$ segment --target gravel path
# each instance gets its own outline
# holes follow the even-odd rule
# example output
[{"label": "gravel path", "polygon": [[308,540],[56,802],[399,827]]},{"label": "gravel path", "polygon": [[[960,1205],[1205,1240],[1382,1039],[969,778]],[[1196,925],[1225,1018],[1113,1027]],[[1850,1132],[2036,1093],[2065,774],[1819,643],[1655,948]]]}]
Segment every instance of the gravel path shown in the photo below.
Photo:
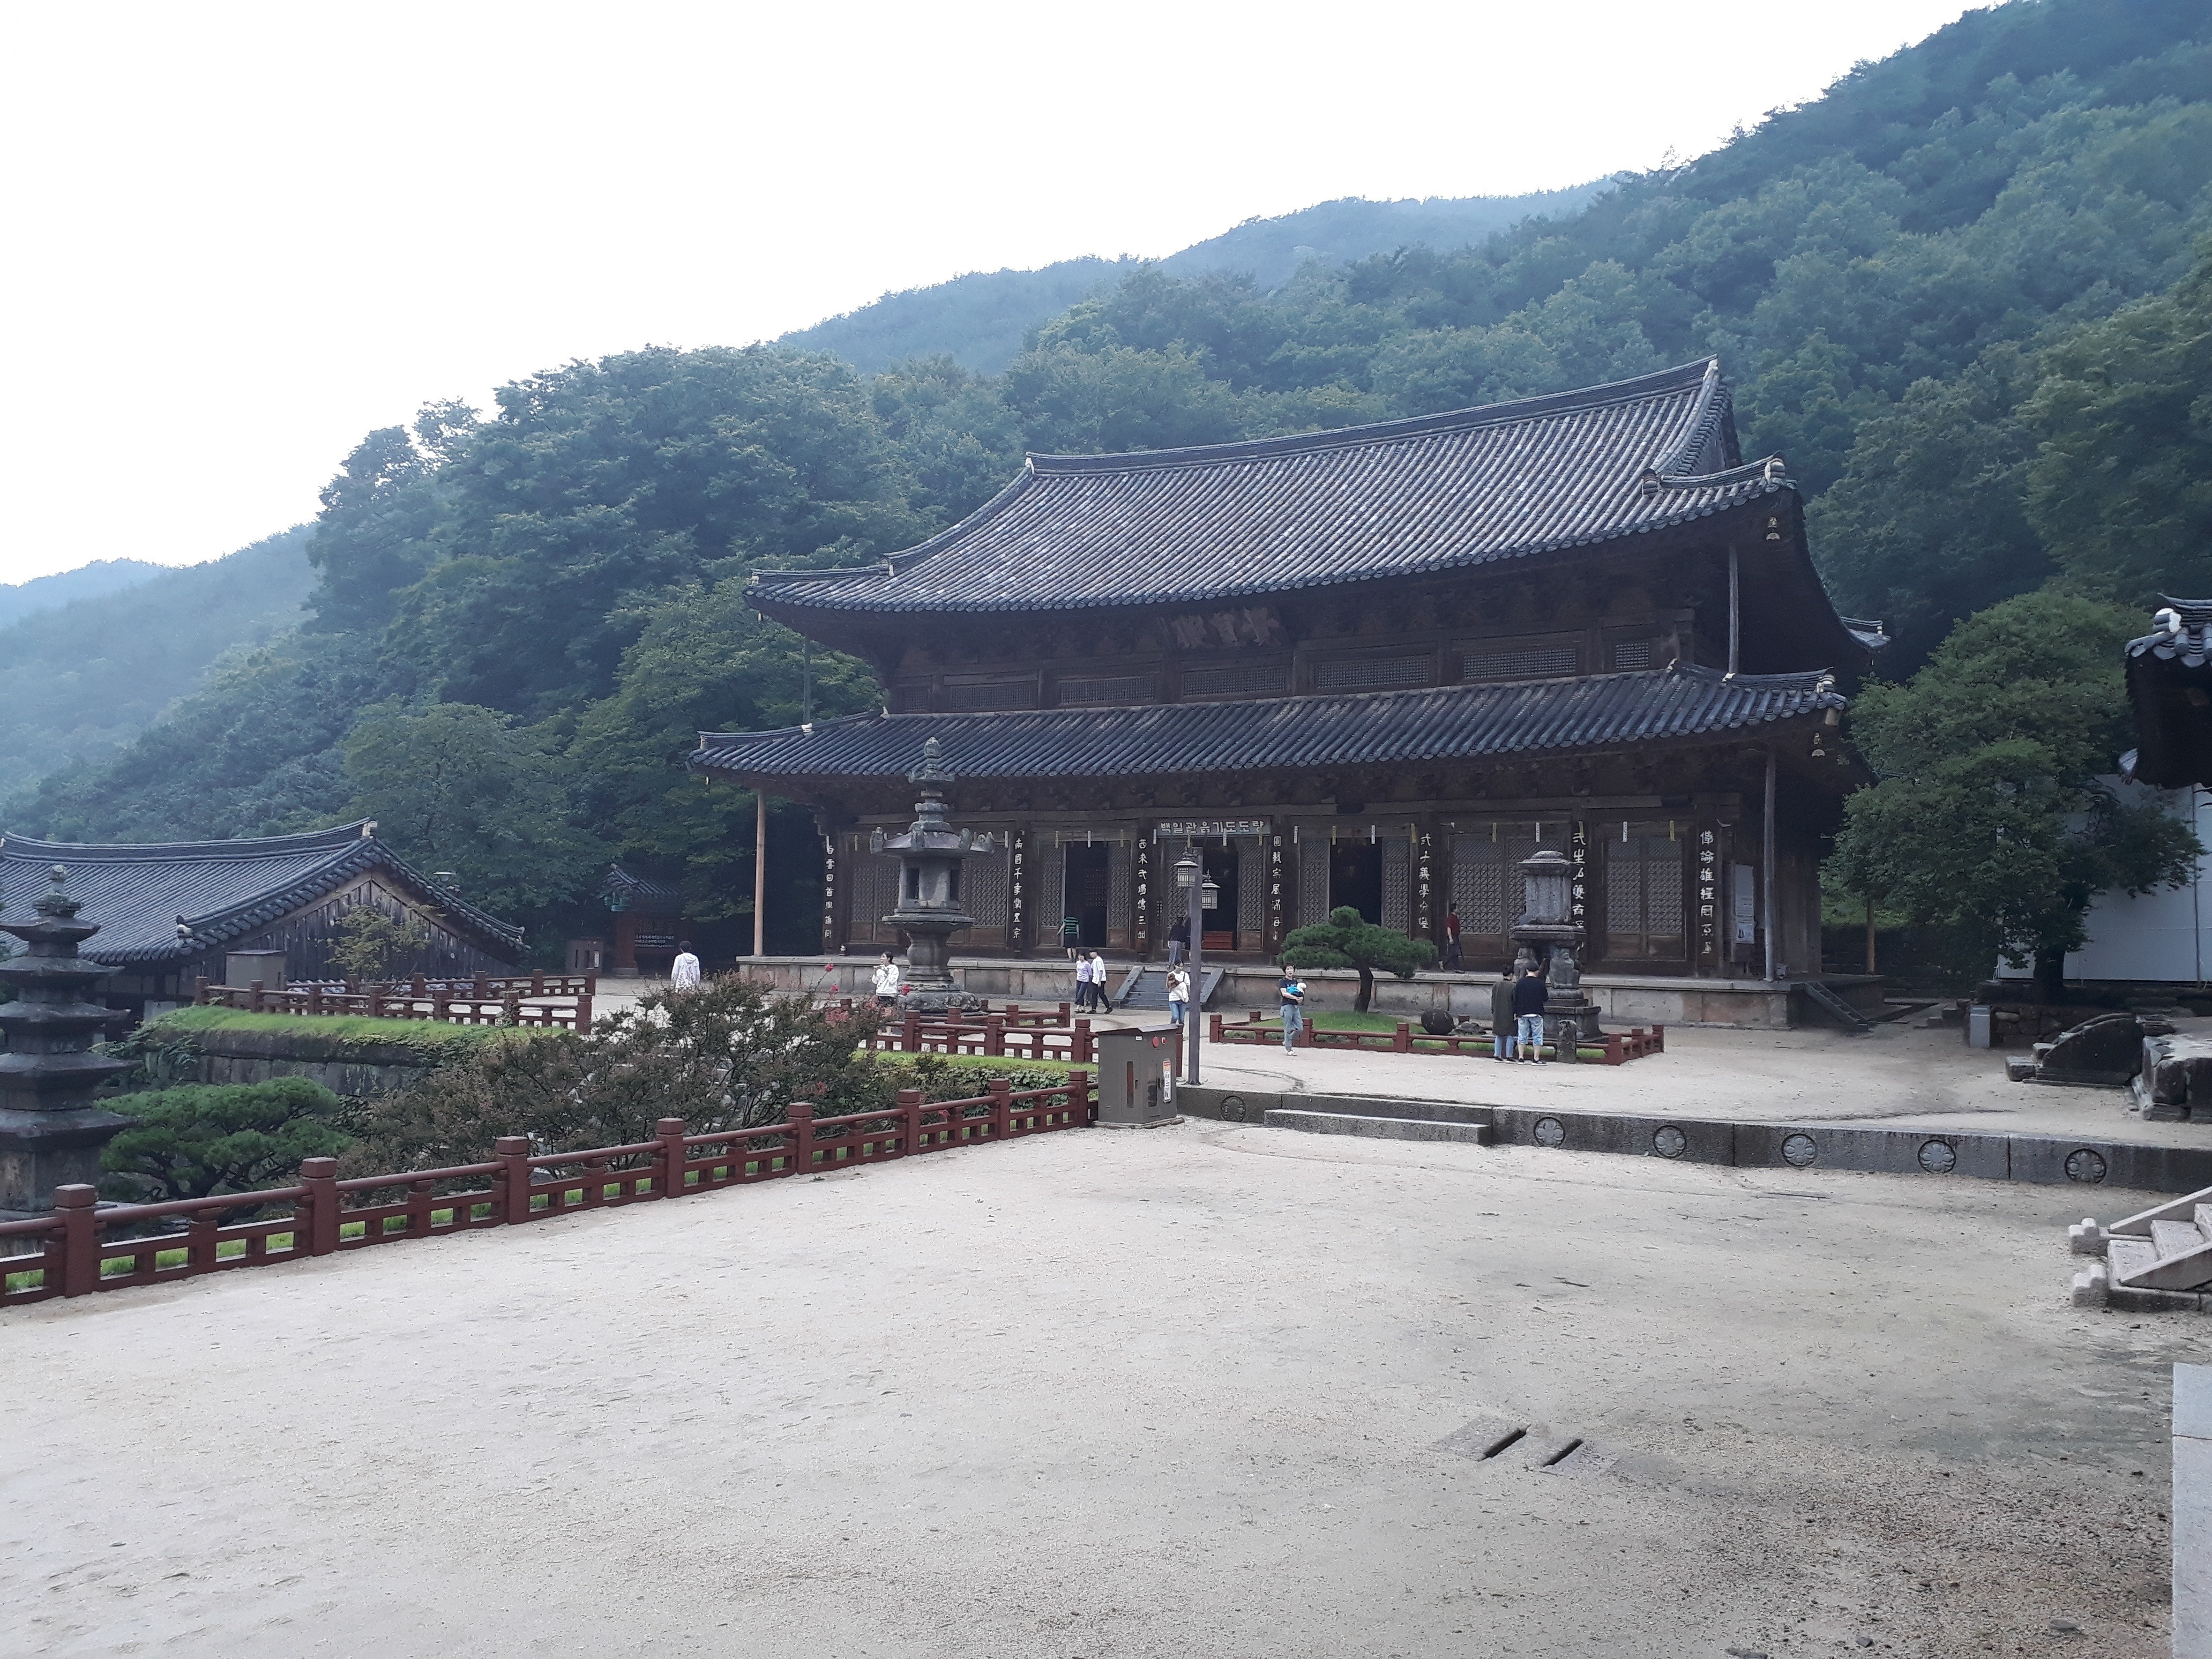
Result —
[{"label": "gravel path", "polygon": [[[684,1654],[921,1659],[1812,1654],[2163,1656],[2166,1647],[2167,1363],[2205,1358],[2207,1324],[2066,1307],[2068,1192],[1815,1171],[1778,1175],[1532,1151],[1362,1142],[1190,1123],[1157,1132],[1079,1133],[0,1314],[0,1385],[9,1405],[0,1572],[18,1653],[189,1656]],[[1509,1426],[1589,1443],[1554,1471],[1475,1455]]]}]

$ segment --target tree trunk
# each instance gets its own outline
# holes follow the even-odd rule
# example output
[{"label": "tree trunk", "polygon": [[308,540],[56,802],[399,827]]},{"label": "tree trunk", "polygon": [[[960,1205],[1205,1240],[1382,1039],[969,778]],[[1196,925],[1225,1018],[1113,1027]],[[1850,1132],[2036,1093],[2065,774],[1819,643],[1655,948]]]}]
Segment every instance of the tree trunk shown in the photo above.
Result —
[{"label": "tree trunk", "polygon": [[2038,951],[2034,959],[2034,979],[2038,1000],[2046,1005],[2059,1005],[2064,1001],[2064,953]]},{"label": "tree trunk", "polygon": [[1358,965],[1358,988],[1355,1002],[1355,1011],[1363,1014],[1370,1011],[1374,987],[1374,980],[1371,967],[1363,963]]},{"label": "tree trunk", "polygon": [[1865,972],[1872,975],[1877,972],[1876,913],[1875,899],[1869,896],[1866,900],[1865,920]]}]

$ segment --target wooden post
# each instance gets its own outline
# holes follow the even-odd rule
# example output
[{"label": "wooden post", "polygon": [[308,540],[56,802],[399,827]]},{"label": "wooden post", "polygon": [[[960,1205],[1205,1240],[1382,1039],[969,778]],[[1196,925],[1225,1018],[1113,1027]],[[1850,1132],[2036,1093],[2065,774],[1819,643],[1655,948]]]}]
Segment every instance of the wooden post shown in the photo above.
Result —
[{"label": "wooden post", "polygon": [[337,1252],[341,1230],[340,1199],[337,1188],[337,1160],[330,1156],[304,1158],[299,1170],[301,1184],[307,1190],[299,1207],[306,1212],[303,1234],[295,1231],[294,1249],[303,1255],[326,1255]]},{"label": "wooden post", "polygon": [[250,1011],[254,1012],[263,1012],[264,1007],[264,981],[254,980],[250,984]]},{"label": "wooden post", "polygon": [[[1218,1044],[1224,1041],[1223,1030],[1224,1016],[1217,1012],[1206,1016],[1210,1022],[1210,1039]],[[1186,1020],[1192,1017],[1187,1012]]]},{"label": "wooden post", "polygon": [[901,1051],[909,1053],[921,1053],[921,1015],[918,1010],[909,1009],[905,1012],[902,1024]]},{"label": "wooden post", "polygon": [[1729,548],[1728,674],[1732,678],[1737,673],[1739,665],[1740,620],[1739,596],[1740,592],[1739,553],[1732,543]]},{"label": "wooden post", "polygon": [[921,1151],[922,1117],[924,1107],[922,1091],[917,1088],[898,1090],[896,1097],[896,1109],[902,1121],[902,1156]]},{"label": "wooden post", "polygon": [[1876,974],[1876,909],[1875,899],[1870,895],[1866,901],[1865,927],[1865,971],[1869,975]]},{"label": "wooden post", "polygon": [[92,1185],[74,1183],[56,1188],[52,1206],[63,1223],[61,1293],[67,1297],[89,1293],[97,1289],[100,1266],[97,1237],[96,1190]]},{"label": "wooden post", "polygon": [[986,1024],[984,1053],[987,1057],[1003,1057],[1006,1051],[1006,1022],[1003,1017],[993,1014],[987,1018]]},{"label": "wooden post", "polygon": [[768,812],[765,794],[757,790],[756,846],[755,849],[753,954],[757,958],[765,955],[764,939]]},{"label": "wooden post", "polygon": [[195,978],[194,1006],[206,1006],[210,999],[210,982],[204,975]]},{"label": "wooden post", "polygon": [[1087,1070],[1071,1069],[1068,1076],[1066,1097],[1069,1104],[1072,1127],[1087,1127],[1091,1121],[1091,1077]]},{"label": "wooden post", "polygon": [[656,1137],[660,1143],[660,1164],[657,1178],[658,1197],[682,1196],[686,1189],[688,1151],[684,1144],[686,1123],[682,1118],[665,1117],[657,1121]]},{"label": "wooden post", "polygon": [[1402,1020],[1397,1023],[1394,1040],[1393,1051],[1399,1053],[1410,1053],[1413,1049],[1409,1022]]},{"label": "wooden post", "polygon": [[593,995],[589,988],[576,1000],[575,1028],[579,1033],[588,1033],[592,1024]]},{"label": "wooden post", "polygon": [[1777,840],[1775,818],[1777,792],[1777,763],[1774,747],[1770,744],[1766,749],[1764,781],[1763,866],[1761,878],[1762,926],[1765,936],[1765,977],[1771,981],[1777,977],[1778,943],[1775,935],[1776,902],[1774,890]]},{"label": "wooden post", "polygon": [[787,1109],[791,1137],[788,1156],[793,1173],[805,1173],[813,1167],[815,1150],[813,1131],[814,1106],[811,1103],[793,1102]]},{"label": "wooden post", "polygon": [[987,1081],[987,1092],[990,1099],[989,1134],[993,1140],[1002,1140],[1008,1137],[1011,1127],[1011,1080],[1005,1077],[992,1077]]},{"label": "wooden post", "polygon": [[1091,1023],[1088,1019],[1078,1018],[1074,1022],[1070,1058],[1074,1062],[1086,1064],[1095,1060],[1094,1042]]},{"label": "wooden post", "polygon": [[[219,1262],[219,1224],[214,1213],[192,1216],[187,1225],[187,1266],[190,1272],[198,1273],[213,1272]],[[299,1242],[295,1235],[295,1248],[298,1249]]]},{"label": "wooden post", "polygon": [[501,1188],[500,1203],[501,1219],[506,1224],[518,1224],[530,1218],[532,1173],[529,1164],[529,1140],[524,1136],[499,1137],[495,1143],[495,1157],[501,1166],[499,1177]]}]

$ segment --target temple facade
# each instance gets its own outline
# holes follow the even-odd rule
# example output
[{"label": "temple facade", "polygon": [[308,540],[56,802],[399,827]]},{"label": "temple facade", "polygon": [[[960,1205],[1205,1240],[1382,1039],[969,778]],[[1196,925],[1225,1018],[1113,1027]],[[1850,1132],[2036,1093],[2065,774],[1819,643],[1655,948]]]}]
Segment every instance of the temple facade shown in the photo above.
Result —
[{"label": "temple facade", "polygon": [[1289,931],[1348,903],[1380,923],[1438,941],[1455,907],[1467,968],[1494,969],[1509,958],[1520,860],[1543,846],[1568,855],[1591,970],[1726,977],[1819,972],[1818,862],[1844,795],[1866,778],[1836,730],[1848,680],[1884,642],[1879,625],[1838,616],[1807,552],[1801,495],[1781,457],[1743,461],[1718,363],[1708,361],[1618,384],[1449,414],[1288,438],[1115,456],[1032,456],[1008,489],[944,534],[872,566],[759,575],[750,602],[813,641],[867,659],[882,684],[883,711],[768,732],[702,733],[694,769],[817,808],[824,854],[823,945],[830,951],[892,948],[896,860],[869,852],[872,836],[902,825],[923,741],[939,740],[960,823],[992,832],[996,851],[968,871],[966,955],[1059,954],[1064,926],[1089,945],[1139,959],[1162,955],[1176,904],[1170,866],[1194,841],[1221,892],[1204,944],[1216,959],[1266,961]]}]

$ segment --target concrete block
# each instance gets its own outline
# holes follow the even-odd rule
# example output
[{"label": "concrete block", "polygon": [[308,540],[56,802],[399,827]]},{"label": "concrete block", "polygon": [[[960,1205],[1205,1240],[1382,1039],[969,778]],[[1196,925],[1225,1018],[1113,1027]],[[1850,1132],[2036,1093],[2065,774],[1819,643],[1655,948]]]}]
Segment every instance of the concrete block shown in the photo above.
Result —
[{"label": "concrete block", "polygon": [[2105,1252],[2106,1237],[2104,1229],[2092,1218],[2084,1218],[2082,1221],[2069,1227],[2069,1252],[2075,1255],[2101,1257]]},{"label": "concrete block", "polygon": [[2172,1652],[2176,1659],[2212,1659],[2212,1366],[2175,1364],[2173,1379],[2172,1522]]},{"label": "concrete block", "polygon": [[1401,1119],[1360,1114],[1332,1114],[1297,1109],[1273,1109],[1264,1115],[1265,1127],[1308,1132],[1401,1140],[1451,1142],[1480,1146],[1490,1144],[1492,1131],[1487,1123],[1467,1123],[1431,1119]]},{"label": "concrete block", "polygon": [[2070,1296],[2071,1304],[2078,1308],[2100,1308],[2106,1306],[2109,1301],[2110,1284],[2109,1273],[2105,1262],[2096,1261],[2073,1274]]}]

